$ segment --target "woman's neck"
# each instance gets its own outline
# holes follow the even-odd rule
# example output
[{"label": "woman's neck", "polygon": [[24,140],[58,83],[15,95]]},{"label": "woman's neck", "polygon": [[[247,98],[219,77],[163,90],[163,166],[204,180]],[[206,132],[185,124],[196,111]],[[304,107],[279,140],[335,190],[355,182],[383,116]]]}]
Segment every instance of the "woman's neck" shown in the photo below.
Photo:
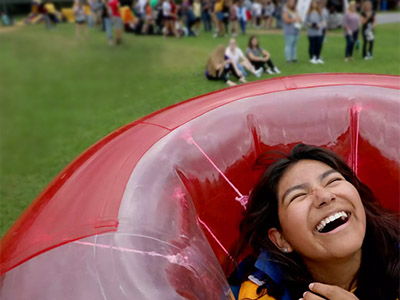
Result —
[{"label": "woman's neck", "polygon": [[318,261],[318,262],[304,259],[304,263],[305,263],[312,276],[315,281],[338,286],[343,288],[347,290],[351,290],[357,286],[357,282],[356,278],[361,264],[361,249],[349,257],[331,260],[332,261],[322,262]]}]

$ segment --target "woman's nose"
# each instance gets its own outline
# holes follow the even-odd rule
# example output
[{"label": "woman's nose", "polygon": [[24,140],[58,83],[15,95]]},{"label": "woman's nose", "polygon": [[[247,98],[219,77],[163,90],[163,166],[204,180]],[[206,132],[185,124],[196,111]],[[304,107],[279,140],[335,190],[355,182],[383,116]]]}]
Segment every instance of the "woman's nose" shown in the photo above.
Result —
[{"label": "woman's nose", "polygon": [[314,205],[317,207],[322,207],[330,204],[336,199],[334,194],[332,193],[327,189],[322,187],[317,187],[319,188],[315,188],[313,192],[314,196]]}]

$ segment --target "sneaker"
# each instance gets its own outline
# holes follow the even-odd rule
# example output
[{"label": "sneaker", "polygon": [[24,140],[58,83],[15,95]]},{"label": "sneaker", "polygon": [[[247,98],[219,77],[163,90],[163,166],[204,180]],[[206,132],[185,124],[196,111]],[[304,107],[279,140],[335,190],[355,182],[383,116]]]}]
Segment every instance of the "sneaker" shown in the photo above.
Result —
[{"label": "sneaker", "polygon": [[274,71],[276,74],[280,74],[282,72],[276,67],[274,67]]},{"label": "sneaker", "polygon": [[273,74],[275,73],[270,69],[272,68],[268,68],[266,71],[267,73],[272,75]]},{"label": "sneaker", "polygon": [[324,61],[322,59],[318,59],[315,61],[319,64],[324,64]]},{"label": "sneaker", "polygon": [[256,70],[255,75],[257,77],[261,77],[262,73],[263,73],[263,69],[262,68],[258,68],[260,69]]},{"label": "sneaker", "polygon": [[231,86],[236,86],[237,84],[229,80],[226,82],[228,86],[233,87]]},{"label": "sneaker", "polygon": [[317,64],[317,61],[315,57],[313,57],[310,61],[310,63],[315,64]]}]

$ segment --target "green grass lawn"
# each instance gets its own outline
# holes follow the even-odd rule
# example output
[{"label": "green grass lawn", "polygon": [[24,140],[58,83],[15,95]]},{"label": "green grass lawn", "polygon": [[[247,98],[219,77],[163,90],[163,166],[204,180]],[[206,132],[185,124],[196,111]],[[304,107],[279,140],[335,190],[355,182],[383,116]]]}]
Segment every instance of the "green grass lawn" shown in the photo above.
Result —
[{"label": "green grass lawn", "polygon": [[[0,146],[1,163],[0,170],[0,235],[1,237],[28,205],[63,167],[92,144],[115,129],[151,112],[189,98],[226,87],[223,82],[210,82],[205,79],[204,70],[208,54],[220,43],[227,44],[229,38],[215,39],[209,34],[202,34],[198,37],[181,39],[144,36],[125,35],[122,47],[108,47],[105,34],[93,29],[88,42],[78,43],[74,38],[74,25],[62,24],[52,31],[46,31],[44,26],[32,26],[0,33],[0,97],[1,101]],[[355,61],[344,63],[344,39],[340,30],[330,34],[323,49],[324,65],[312,65],[308,62],[307,53],[308,42],[306,36],[301,37],[298,50],[300,61],[296,64],[286,64],[283,53],[284,42],[282,34],[263,34],[259,36],[261,44],[270,51],[274,62],[281,70],[283,75],[326,72],[350,72],[400,74],[400,23],[378,26],[376,30],[376,42],[373,61],[362,61],[360,52],[356,53]],[[241,36],[236,39],[243,50],[247,43],[248,36]],[[263,75],[264,80],[271,75]],[[249,81],[257,79],[249,76]]]}]

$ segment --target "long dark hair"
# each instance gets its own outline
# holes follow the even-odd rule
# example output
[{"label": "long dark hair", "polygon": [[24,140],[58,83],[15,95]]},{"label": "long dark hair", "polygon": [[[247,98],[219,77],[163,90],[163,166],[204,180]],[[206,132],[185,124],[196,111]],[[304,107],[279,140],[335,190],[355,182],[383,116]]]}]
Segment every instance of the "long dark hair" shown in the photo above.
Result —
[{"label": "long dark hair", "polygon": [[[362,247],[362,258],[361,265],[356,278],[358,283],[355,295],[361,300],[369,299],[382,300],[394,300],[399,297],[399,275],[400,271],[399,254],[399,220],[398,215],[384,208],[375,197],[369,187],[362,183],[348,165],[333,152],[322,148],[298,143],[289,154],[279,153],[268,153],[258,158],[256,165],[270,165],[251,193],[248,206],[240,226],[241,235],[237,244],[235,258],[238,259],[245,251],[250,251],[254,257],[257,257],[261,249],[266,249],[274,261],[280,265],[283,276],[282,281],[293,299],[301,298],[303,293],[308,289],[308,284],[314,281],[303,262],[299,254],[293,252],[289,254],[282,253],[268,238],[268,230],[274,227],[280,229],[280,222],[278,216],[278,208],[277,189],[280,180],[289,167],[301,160],[308,159],[322,162],[341,173],[345,179],[356,188],[361,198],[366,214],[366,233]],[[268,285],[268,294],[280,300],[283,291],[270,280],[256,291],[263,295]]]},{"label": "long dark hair", "polygon": [[253,49],[252,42],[253,39],[257,39],[257,46],[256,44],[255,48],[259,48],[260,46],[259,47],[259,42],[257,36],[253,35],[251,36],[250,37],[248,43],[248,47],[249,49]]}]

